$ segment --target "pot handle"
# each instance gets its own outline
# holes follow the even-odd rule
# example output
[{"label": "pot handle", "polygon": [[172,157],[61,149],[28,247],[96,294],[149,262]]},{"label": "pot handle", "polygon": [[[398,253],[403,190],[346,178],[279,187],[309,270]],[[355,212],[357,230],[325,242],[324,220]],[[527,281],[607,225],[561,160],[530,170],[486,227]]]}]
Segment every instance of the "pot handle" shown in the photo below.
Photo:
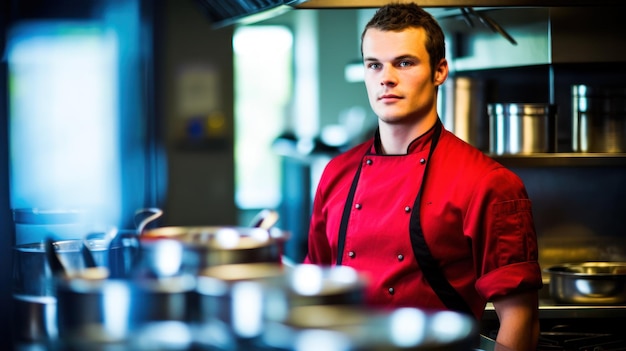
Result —
[{"label": "pot handle", "polygon": [[[141,235],[146,226],[150,223],[161,217],[163,215],[163,211],[158,208],[144,208],[138,209],[135,213],[135,222],[137,229],[138,235]],[[139,218],[143,216],[147,216],[146,217],[137,223]]]}]

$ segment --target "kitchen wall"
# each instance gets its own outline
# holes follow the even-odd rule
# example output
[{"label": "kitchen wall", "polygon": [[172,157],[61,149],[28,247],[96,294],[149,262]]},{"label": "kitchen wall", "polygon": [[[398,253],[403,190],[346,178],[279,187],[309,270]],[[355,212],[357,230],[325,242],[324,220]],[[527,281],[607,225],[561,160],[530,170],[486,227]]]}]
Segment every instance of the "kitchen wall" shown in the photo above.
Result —
[{"label": "kitchen wall", "polygon": [[[194,1],[167,0],[161,3],[160,14],[161,21],[156,28],[157,42],[161,45],[157,50],[157,108],[163,123],[162,133],[165,149],[167,189],[165,199],[163,224],[174,225],[236,225],[237,216],[234,200],[233,117],[233,81],[232,26],[214,29],[204,15],[199,4]],[[210,130],[205,128],[209,125],[218,126]]]},{"label": "kitchen wall", "polygon": [[[597,260],[626,260],[626,222],[622,215],[626,209],[626,188],[622,185],[626,176],[626,157],[624,153],[604,154],[572,154],[573,116],[571,86],[575,84],[586,84],[593,87],[614,86],[626,88],[626,71],[623,67],[626,60],[623,38],[626,32],[619,14],[624,7],[494,9],[485,12],[517,39],[517,45],[512,45],[499,34],[480,26],[471,29],[459,15],[441,20],[451,42],[450,46],[453,77],[465,76],[484,82],[483,105],[500,102],[551,103],[557,105],[557,152],[544,158],[532,154],[525,157],[498,157],[499,161],[508,166],[524,180],[531,198],[540,247],[540,262],[544,268],[554,263]],[[624,136],[624,122],[603,131]],[[485,110],[481,115],[472,117],[488,120],[488,116]]]}]

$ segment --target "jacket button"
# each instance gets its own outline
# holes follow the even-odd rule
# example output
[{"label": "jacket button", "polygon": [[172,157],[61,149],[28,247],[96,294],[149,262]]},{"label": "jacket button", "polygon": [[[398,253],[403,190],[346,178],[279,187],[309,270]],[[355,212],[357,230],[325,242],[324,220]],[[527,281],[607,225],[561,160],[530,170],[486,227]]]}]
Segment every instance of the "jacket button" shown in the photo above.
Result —
[{"label": "jacket button", "polygon": [[411,211],[411,207],[410,206],[406,206],[404,209],[405,212],[408,213]]},{"label": "jacket button", "polygon": [[367,165],[372,165],[373,163],[374,162],[370,159],[367,159],[366,162]]},{"label": "jacket button", "polygon": [[422,164],[425,164],[426,160],[423,158],[421,158],[419,162]]},{"label": "jacket button", "polygon": [[404,260],[404,256],[401,254],[397,255],[397,257],[398,261],[402,261]]},{"label": "jacket button", "polygon": [[357,254],[353,251],[350,251],[349,253],[348,251],[348,255],[350,258],[354,258],[356,255]]},{"label": "jacket button", "polygon": [[358,210],[360,210],[362,208],[361,204],[357,204],[359,203],[355,204],[355,208]]},{"label": "jacket button", "polygon": [[394,295],[395,292],[394,288],[389,288],[388,291],[390,295]]}]

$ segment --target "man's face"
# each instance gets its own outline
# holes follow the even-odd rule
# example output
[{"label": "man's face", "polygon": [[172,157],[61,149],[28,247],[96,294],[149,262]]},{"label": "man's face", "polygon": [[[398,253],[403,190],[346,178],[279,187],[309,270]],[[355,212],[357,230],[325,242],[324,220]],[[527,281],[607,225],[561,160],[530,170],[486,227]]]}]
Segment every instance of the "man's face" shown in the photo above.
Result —
[{"label": "man's face", "polygon": [[447,76],[447,65],[445,59],[436,67],[434,77],[430,65],[430,58],[425,46],[426,34],[423,28],[410,28],[400,31],[385,31],[371,28],[366,31],[362,45],[365,68],[365,83],[371,107],[382,122],[393,124],[414,123],[421,120],[427,115],[436,114],[436,86],[441,85]]}]

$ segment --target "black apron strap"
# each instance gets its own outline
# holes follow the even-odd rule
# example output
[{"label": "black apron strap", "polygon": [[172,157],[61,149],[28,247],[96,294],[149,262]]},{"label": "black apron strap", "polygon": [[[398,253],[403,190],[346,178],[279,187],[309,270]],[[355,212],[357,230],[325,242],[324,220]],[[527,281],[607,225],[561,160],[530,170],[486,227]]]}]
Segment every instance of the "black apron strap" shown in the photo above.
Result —
[{"label": "black apron strap", "polygon": [[338,238],[337,259],[336,264],[341,265],[345,246],[345,242],[347,230],[348,223],[356,189],[360,175],[362,167],[362,161],[361,161],[358,168],[350,188],[348,196],[345,204],[340,225]]},{"label": "black apron strap", "polygon": [[464,299],[446,278],[442,270],[437,261],[433,257],[425,240],[420,218],[421,201],[423,190],[425,186],[428,170],[433,153],[439,140],[442,128],[440,120],[436,125],[430,148],[428,159],[425,168],[420,189],[414,203],[409,225],[410,237],[414,255],[426,279],[440,299],[448,309],[473,315],[472,310]]}]

